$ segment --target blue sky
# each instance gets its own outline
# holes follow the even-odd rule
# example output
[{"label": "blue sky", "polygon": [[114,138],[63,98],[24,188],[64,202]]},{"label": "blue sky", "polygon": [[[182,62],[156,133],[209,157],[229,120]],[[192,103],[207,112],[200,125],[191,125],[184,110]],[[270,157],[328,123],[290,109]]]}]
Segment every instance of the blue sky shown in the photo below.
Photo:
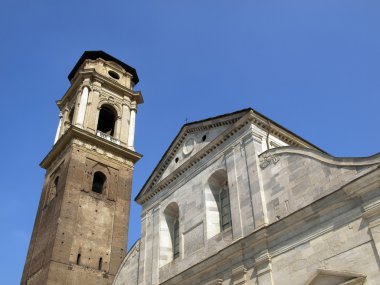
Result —
[{"label": "blue sky", "polygon": [[[1,92],[1,148],[3,152],[0,218],[2,232],[0,239],[2,250],[0,284],[19,284],[44,178],[44,171],[37,166],[51,148],[58,120],[58,110],[54,102],[61,97],[69,86],[67,76],[84,50],[103,50],[136,68],[141,81],[136,89],[142,91],[145,101],[138,110],[136,130],[136,150],[145,156],[136,166],[133,187],[133,197],[138,192],[168,146],[186,120],[192,121],[252,107],[335,156],[370,156],[380,151],[379,113],[380,99],[380,2],[375,0],[262,1],[254,0],[227,1],[223,0],[99,1],[32,1],[2,0],[0,12]],[[139,208],[133,201],[129,238],[129,247],[139,236]]]}]

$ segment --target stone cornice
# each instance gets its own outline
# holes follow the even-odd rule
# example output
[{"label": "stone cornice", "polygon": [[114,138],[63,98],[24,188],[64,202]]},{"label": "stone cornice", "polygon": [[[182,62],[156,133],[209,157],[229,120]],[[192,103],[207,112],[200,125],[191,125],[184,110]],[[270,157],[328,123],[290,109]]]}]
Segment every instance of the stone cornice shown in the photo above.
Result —
[{"label": "stone cornice", "polygon": [[111,153],[122,157],[132,162],[132,163],[136,163],[142,156],[142,155],[131,150],[111,142],[74,126],[71,126],[66,132],[56,143],[51,150],[43,160],[40,164],[41,168],[48,169],[51,165],[74,139],[78,139],[92,144],[97,147],[99,147]]},{"label": "stone cornice", "polygon": [[261,167],[265,168],[271,163],[276,164],[279,159],[281,155],[288,154],[295,155],[299,155],[315,159],[323,163],[329,164],[335,166],[366,166],[380,164],[380,153],[367,157],[334,157],[327,154],[312,149],[295,147],[289,146],[285,146],[268,150],[260,154],[259,157],[261,163]]},{"label": "stone cornice", "polygon": [[351,182],[348,184],[344,186],[344,191],[349,195],[355,197],[360,197],[372,191],[376,191],[380,194],[380,166],[377,167],[377,168],[355,179]]},{"label": "stone cornice", "polygon": [[[138,104],[144,103],[141,91],[136,91],[129,89],[106,77],[96,72],[94,68],[89,70],[83,70],[78,73],[73,80],[71,85],[65,93],[61,100],[57,101],[58,106],[64,106],[66,103],[76,91],[79,88],[83,85],[83,81],[87,78],[90,78],[92,82],[95,81],[99,82],[102,84],[104,84],[112,90],[120,93],[120,97],[127,96],[133,101],[134,101]],[[95,87],[97,90],[102,87],[96,86]],[[89,86],[94,89],[93,83]]]}]

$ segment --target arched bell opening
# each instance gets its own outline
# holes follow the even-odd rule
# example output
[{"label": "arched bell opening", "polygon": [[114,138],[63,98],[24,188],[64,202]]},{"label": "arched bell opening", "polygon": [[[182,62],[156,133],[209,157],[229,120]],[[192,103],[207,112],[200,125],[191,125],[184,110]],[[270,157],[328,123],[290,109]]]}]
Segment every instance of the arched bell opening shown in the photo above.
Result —
[{"label": "arched bell opening", "polygon": [[97,126],[97,130],[105,134],[112,136],[114,136],[115,130],[115,124],[117,116],[116,114],[117,114],[114,108],[108,105],[103,105],[100,110],[99,115],[98,123]]}]

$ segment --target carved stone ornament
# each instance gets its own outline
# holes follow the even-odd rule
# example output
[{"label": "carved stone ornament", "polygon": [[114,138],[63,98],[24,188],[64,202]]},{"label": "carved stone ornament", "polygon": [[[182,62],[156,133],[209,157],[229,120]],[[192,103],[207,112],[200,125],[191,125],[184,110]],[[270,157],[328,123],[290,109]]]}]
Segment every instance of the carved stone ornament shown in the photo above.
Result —
[{"label": "carved stone ornament", "polygon": [[102,88],[99,86],[94,85],[93,88],[93,92],[96,92],[100,94],[102,92]]},{"label": "carved stone ornament", "polygon": [[190,138],[186,140],[183,147],[183,151],[182,149],[184,155],[186,156],[190,154],[193,150],[195,145],[195,142],[194,138]]},{"label": "carved stone ornament", "polygon": [[261,156],[260,157],[260,165],[261,169],[264,169],[272,163],[274,165],[278,164],[277,163],[280,159],[279,157],[270,153],[265,153]]}]

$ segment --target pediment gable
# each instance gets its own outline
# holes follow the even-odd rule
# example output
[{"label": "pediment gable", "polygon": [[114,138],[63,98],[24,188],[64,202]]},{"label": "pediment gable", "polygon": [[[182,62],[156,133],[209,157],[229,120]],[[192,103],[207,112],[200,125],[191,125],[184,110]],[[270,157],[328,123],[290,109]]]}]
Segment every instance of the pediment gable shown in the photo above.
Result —
[{"label": "pediment gable", "polygon": [[159,182],[161,181],[173,172],[180,166],[187,162],[189,160],[197,153],[221,134],[230,127],[232,122],[223,122],[226,124],[214,126],[210,126],[203,128],[199,130],[195,130],[191,128],[187,129],[185,137],[179,145],[176,151],[174,151],[171,159],[158,181]]},{"label": "pediment gable", "polygon": [[251,123],[289,145],[306,147],[323,152],[322,150],[299,137],[254,110],[250,108],[235,112],[190,123],[184,125],[179,132],[140,191],[135,200],[141,204],[150,198],[173,181],[188,169],[194,165],[237,131],[249,123]]},{"label": "pediment gable", "polygon": [[182,127],[180,131],[174,139],[149,178],[138,195],[135,200],[138,201],[139,198],[148,192],[149,188],[157,184],[166,178],[187,162],[230,127],[247,113],[249,109],[233,113],[207,119],[186,124]]},{"label": "pediment gable", "polygon": [[309,285],[360,285],[364,284],[366,277],[365,275],[353,272],[341,271],[330,270],[324,269],[319,269],[316,275],[309,280],[306,284]]}]

